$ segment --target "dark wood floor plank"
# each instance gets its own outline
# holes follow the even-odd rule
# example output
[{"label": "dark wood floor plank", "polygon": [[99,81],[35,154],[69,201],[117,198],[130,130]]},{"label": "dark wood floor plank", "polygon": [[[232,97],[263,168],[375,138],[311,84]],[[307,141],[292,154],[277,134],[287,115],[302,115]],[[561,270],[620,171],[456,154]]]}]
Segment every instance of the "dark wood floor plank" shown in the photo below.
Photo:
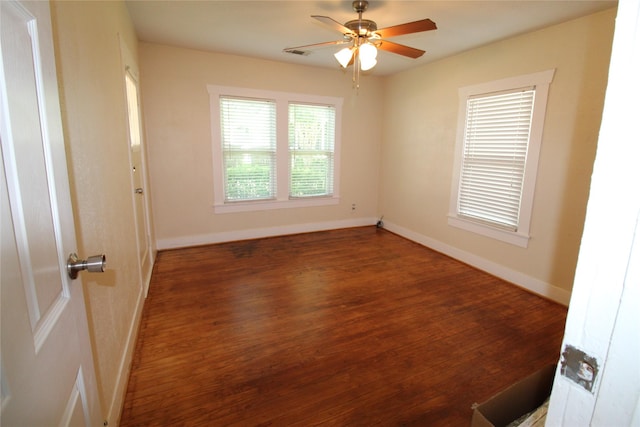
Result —
[{"label": "dark wood floor plank", "polygon": [[121,426],[208,425],[345,425],[469,425],[472,403],[485,400],[505,387],[558,358],[566,314],[566,308],[381,229],[366,227],[247,241],[159,252],[145,306],[121,421]]}]

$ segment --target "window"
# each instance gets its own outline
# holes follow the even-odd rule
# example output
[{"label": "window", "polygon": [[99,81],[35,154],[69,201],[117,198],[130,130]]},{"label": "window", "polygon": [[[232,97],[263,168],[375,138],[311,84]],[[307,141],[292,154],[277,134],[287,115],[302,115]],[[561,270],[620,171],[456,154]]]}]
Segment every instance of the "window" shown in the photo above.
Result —
[{"label": "window", "polygon": [[339,168],[340,122],[342,99],[338,98],[314,96],[216,86],[208,86],[210,96],[214,161],[214,211],[218,213],[335,204],[339,201],[337,172]]},{"label": "window", "polygon": [[221,140],[224,186],[224,201],[272,199],[276,197],[276,113],[275,102],[268,100],[257,100],[228,97],[220,97]]},{"label": "window", "polygon": [[530,220],[537,167],[549,84],[553,78],[554,70],[547,71],[460,89],[460,109],[449,221],[450,225],[485,235],[523,247],[528,245]]},{"label": "window", "polygon": [[290,164],[290,184],[289,193],[291,198],[319,196],[333,195],[333,179],[335,127],[335,108],[331,106],[296,104],[289,104],[289,142]]}]

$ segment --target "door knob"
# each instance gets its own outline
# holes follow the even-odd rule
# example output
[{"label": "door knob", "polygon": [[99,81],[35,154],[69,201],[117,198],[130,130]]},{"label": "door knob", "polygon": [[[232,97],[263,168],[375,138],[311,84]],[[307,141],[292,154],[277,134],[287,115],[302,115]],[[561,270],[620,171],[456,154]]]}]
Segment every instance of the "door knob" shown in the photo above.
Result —
[{"label": "door knob", "polygon": [[104,272],[106,265],[106,255],[96,255],[88,257],[86,260],[79,259],[77,253],[71,253],[67,261],[67,272],[72,280],[77,278],[79,271],[86,270],[90,272]]},{"label": "door knob", "polygon": [[143,194],[143,188],[136,188],[135,191],[136,194]]}]

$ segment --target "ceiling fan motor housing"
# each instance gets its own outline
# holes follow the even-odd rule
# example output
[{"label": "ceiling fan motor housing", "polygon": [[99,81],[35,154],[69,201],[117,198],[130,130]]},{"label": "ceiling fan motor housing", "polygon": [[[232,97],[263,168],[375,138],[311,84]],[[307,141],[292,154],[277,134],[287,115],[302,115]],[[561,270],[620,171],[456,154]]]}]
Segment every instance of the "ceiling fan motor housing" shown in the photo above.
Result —
[{"label": "ceiling fan motor housing", "polygon": [[356,0],[352,2],[353,9],[359,14],[359,18],[345,23],[345,27],[352,31],[360,37],[369,37],[373,32],[377,30],[377,25],[374,21],[362,19],[362,14],[368,7],[368,1],[364,0]]},{"label": "ceiling fan motor housing", "polygon": [[377,30],[377,24],[373,21],[365,19],[359,19],[357,20],[352,20],[345,23],[345,27],[349,29],[361,37],[367,37]]}]

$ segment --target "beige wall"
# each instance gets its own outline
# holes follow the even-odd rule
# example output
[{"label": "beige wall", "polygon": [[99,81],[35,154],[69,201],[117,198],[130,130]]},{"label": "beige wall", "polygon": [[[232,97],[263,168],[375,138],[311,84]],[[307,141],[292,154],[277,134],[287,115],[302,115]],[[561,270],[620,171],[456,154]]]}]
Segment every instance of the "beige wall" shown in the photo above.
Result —
[{"label": "beige wall", "polygon": [[[351,88],[351,74],[335,70],[315,68],[146,43],[139,45],[143,105],[145,110],[155,228],[160,247],[180,246],[246,237],[242,232],[251,229],[269,230],[272,235],[287,231],[297,224],[303,228],[316,226],[355,225],[362,222],[373,225],[377,212],[382,96],[381,80],[377,78],[363,78],[359,95]],[[208,84],[321,95],[345,98],[343,108],[340,194],[340,205],[297,209],[282,209],[247,213],[213,214],[213,185],[212,144]],[[354,213],[350,207],[354,202],[357,206]]]},{"label": "beige wall", "polygon": [[133,342],[132,335],[136,331],[143,298],[141,278],[137,258],[127,133],[124,69],[121,62],[119,36],[123,39],[132,51],[136,53],[137,41],[125,4],[121,2],[76,2],[62,1],[52,3],[52,11],[65,135],[78,240],[78,253],[82,256],[106,253],[108,271],[102,274],[84,274],[83,279],[96,369],[103,413],[112,425],[116,425],[127,380]]},{"label": "beige wall", "polygon": [[[567,303],[572,284],[585,214],[590,178],[602,111],[616,9],[606,11],[486,46],[390,77],[384,83],[384,110],[380,210],[386,221],[404,232],[429,242],[440,250],[462,256],[464,260],[480,266],[491,265],[494,273],[534,284],[533,288],[550,288],[542,292]],[[546,70],[553,68],[557,69],[550,90],[534,202],[529,247],[525,249],[467,232],[447,225],[457,124],[458,88],[469,85]]]}]

